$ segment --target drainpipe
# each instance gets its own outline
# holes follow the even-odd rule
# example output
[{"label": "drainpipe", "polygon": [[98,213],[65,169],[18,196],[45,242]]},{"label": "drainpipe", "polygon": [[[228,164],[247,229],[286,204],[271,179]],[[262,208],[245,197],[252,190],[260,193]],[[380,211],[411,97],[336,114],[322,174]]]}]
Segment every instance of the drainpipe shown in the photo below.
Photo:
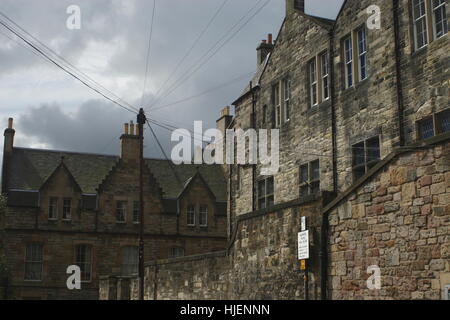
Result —
[{"label": "drainpipe", "polygon": [[[334,60],[334,29],[329,30],[329,55],[330,77],[330,96],[331,118],[332,140],[332,150],[333,190],[335,196],[338,191],[337,159],[337,137],[336,120],[335,97],[335,83]],[[322,213],[321,236],[321,247],[319,257],[320,255],[320,276],[321,296],[321,300],[328,300],[328,227],[328,213]]]},{"label": "drainpipe", "polygon": [[405,146],[404,118],[403,92],[402,86],[401,79],[401,63],[400,42],[400,38],[399,31],[400,33],[399,8],[399,0],[393,0],[393,9],[394,31],[395,53],[396,82],[396,86],[398,113],[399,141],[400,146]]},{"label": "drainpipe", "polygon": [[[256,131],[256,99],[254,90],[252,82],[250,80],[250,89],[252,97],[252,118],[251,116],[252,121],[251,128],[255,129]],[[256,201],[255,196],[256,192],[255,185],[256,167],[253,163],[252,168],[252,211],[253,213],[256,209]]]}]

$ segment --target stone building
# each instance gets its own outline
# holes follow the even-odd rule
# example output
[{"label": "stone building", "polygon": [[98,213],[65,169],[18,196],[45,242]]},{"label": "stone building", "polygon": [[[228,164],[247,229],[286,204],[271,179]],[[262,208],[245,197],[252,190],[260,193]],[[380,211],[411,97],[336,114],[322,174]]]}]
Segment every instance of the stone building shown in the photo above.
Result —
[{"label": "stone building", "polygon": [[[147,263],[146,296],[150,299],[208,299],[434,299],[447,298],[450,285],[450,103],[450,44],[448,28],[450,5],[446,0],[346,0],[334,21],[304,13],[304,1],[286,0],[286,16],[275,40],[270,36],[257,47],[257,71],[251,83],[234,102],[235,114],[231,117],[229,107],[223,110],[217,126],[223,129],[280,129],[280,171],[272,176],[261,175],[261,165],[229,165],[225,169],[228,182],[228,250],[194,257],[155,261]],[[297,259],[297,234],[302,216],[306,216],[311,242],[308,263],[308,292]],[[381,288],[369,288],[368,281],[373,266],[380,271]],[[106,280],[102,285],[104,299],[114,283]],[[136,285],[131,283],[131,297],[136,295]]]},{"label": "stone building", "polygon": [[[99,275],[118,275],[127,277],[137,272],[139,222],[139,182],[138,161],[139,149],[137,127],[133,124],[126,124],[124,133],[121,137],[121,157],[92,154],[22,148],[14,146],[14,134],[13,123],[11,118],[5,136],[2,182],[2,193],[7,196],[7,209],[0,221],[0,234],[8,271],[7,281],[2,285],[8,299],[98,299]],[[170,165],[167,160],[145,159],[144,186],[144,218],[145,260],[150,260],[211,252],[226,248],[226,195],[224,175],[220,166]],[[69,275],[65,273],[69,265],[78,265],[81,269],[81,290],[69,290],[65,284]]]}]

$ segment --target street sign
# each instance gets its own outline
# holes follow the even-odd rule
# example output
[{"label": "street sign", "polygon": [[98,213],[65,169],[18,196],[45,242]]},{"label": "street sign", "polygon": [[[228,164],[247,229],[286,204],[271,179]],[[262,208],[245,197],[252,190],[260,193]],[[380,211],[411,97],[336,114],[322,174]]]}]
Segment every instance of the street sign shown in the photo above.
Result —
[{"label": "street sign", "polygon": [[303,216],[301,218],[301,231],[305,231],[306,229],[306,218],[307,217]]},{"label": "street sign", "polygon": [[309,259],[309,237],[308,230],[304,231],[302,231],[298,233],[298,260]]}]

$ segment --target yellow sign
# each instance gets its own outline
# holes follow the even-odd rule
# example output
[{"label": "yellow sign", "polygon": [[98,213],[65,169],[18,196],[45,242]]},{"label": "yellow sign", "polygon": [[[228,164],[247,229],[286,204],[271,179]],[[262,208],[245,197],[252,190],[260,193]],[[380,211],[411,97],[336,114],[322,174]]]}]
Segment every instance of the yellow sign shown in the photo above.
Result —
[{"label": "yellow sign", "polygon": [[306,260],[300,260],[300,270],[305,270],[306,268]]}]

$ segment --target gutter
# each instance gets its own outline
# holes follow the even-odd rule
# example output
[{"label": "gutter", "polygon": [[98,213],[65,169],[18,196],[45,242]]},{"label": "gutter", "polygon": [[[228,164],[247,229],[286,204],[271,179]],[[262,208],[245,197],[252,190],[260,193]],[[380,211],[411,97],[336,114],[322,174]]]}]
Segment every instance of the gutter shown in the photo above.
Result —
[{"label": "gutter", "polygon": [[403,91],[401,79],[401,63],[400,42],[399,29],[400,31],[399,20],[399,0],[393,0],[393,9],[394,31],[395,55],[396,81],[397,104],[398,110],[398,121],[399,139],[399,143],[400,147],[405,146],[404,116]]}]

